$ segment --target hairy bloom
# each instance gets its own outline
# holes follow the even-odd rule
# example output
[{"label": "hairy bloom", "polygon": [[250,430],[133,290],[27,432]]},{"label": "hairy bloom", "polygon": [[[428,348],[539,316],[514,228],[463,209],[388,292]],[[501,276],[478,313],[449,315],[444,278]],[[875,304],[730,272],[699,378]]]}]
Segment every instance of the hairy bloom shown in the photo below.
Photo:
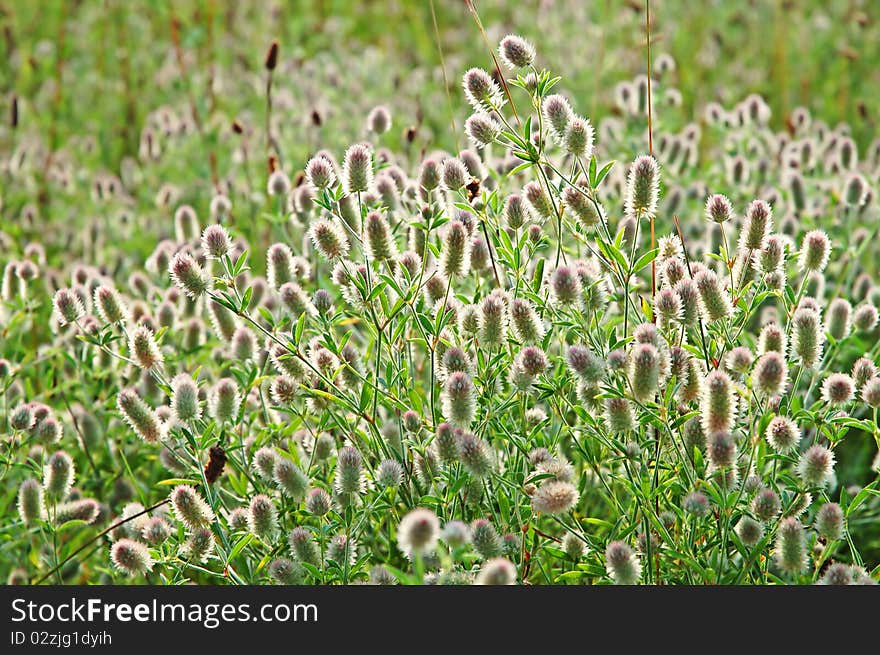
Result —
[{"label": "hairy bloom", "polygon": [[705,209],[705,213],[708,220],[717,223],[723,223],[729,220],[733,217],[733,208],[731,203],[727,197],[721,194],[716,194],[709,197],[706,203]]},{"label": "hairy bloom", "polygon": [[476,478],[484,478],[490,473],[492,465],[487,446],[485,442],[477,436],[472,433],[465,431],[456,431],[455,436],[458,459],[469,473]]},{"label": "hairy bloom", "polygon": [[732,314],[733,309],[728,292],[723,287],[717,275],[709,269],[705,269],[698,272],[693,278],[699,293],[701,311],[707,320],[712,321],[720,320]]},{"label": "hairy bloom", "polygon": [[263,494],[259,494],[253,497],[249,505],[248,522],[249,529],[252,533],[265,540],[271,539],[276,533],[278,526],[277,510],[269,497]]},{"label": "hairy bloom", "polygon": [[416,508],[407,513],[401,520],[397,528],[397,540],[399,549],[412,560],[417,554],[424,554],[433,551],[438,539],[440,530],[440,523],[435,513],[425,508]]},{"label": "hairy bloom", "polygon": [[635,399],[641,402],[652,400],[658,388],[661,365],[661,359],[659,351],[652,343],[637,343],[630,356],[629,375],[630,384]]},{"label": "hairy bloom", "polygon": [[505,102],[504,94],[498,85],[485,70],[478,68],[472,68],[464,73],[462,84],[467,101],[476,111],[492,111],[500,108]]},{"label": "hairy bloom", "polygon": [[606,569],[614,582],[619,585],[634,585],[638,583],[641,575],[641,564],[632,549],[625,543],[621,541],[612,541],[607,545],[605,553]]},{"label": "hairy bloom", "polygon": [[594,130],[592,125],[588,119],[577,116],[573,116],[568,123],[563,135],[562,144],[566,152],[571,155],[589,160],[592,154],[594,139]]},{"label": "hairy bloom", "polygon": [[277,457],[274,465],[273,476],[275,481],[283,493],[298,503],[303,499],[308,488],[309,480],[305,473],[292,461],[284,457]]},{"label": "hairy bloom", "polygon": [[53,298],[54,313],[60,325],[70,324],[74,323],[85,315],[85,309],[82,301],[76,293],[70,289],[59,289],[55,294]]},{"label": "hairy bloom", "polygon": [[345,153],[342,172],[343,188],[347,196],[367,191],[373,183],[372,151],[367,144],[356,144],[349,147]]},{"label": "hairy bloom", "polygon": [[803,239],[800,252],[799,265],[802,271],[815,271],[820,272],[824,270],[828,262],[831,248],[830,240],[825,232],[821,230],[812,230],[805,235]]},{"label": "hairy bloom", "polygon": [[186,485],[178,485],[171,492],[170,496],[172,509],[176,518],[191,530],[206,526],[215,520],[214,514],[210,507],[202,498],[193,487]]},{"label": "hairy bloom", "polygon": [[339,452],[337,458],[336,481],[336,491],[341,494],[351,494],[362,493],[365,489],[365,479],[363,473],[363,461],[360,453],[353,446],[345,446]]},{"label": "hairy bloom", "polygon": [[788,381],[788,371],[785,359],[780,353],[771,350],[760,357],[755,365],[752,377],[753,385],[756,391],[764,397],[779,395],[783,393],[787,387]]},{"label": "hairy bloom", "polygon": [[569,123],[572,119],[574,115],[568,100],[564,97],[557,94],[553,94],[544,98],[542,104],[542,110],[547,129],[553,138],[560,144],[564,142],[564,136]]},{"label": "hairy bloom", "polygon": [[533,45],[525,39],[517,35],[509,34],[502,39],[499,45],[499,54],[502,60],[507,67],[512,70],[520,68],[528,68],[533,64],[535,56],[535,50]]},{"label": "hairy bloom", "polygon": [[310,184],[317,189],[324,189],[334,186],[336,179],[333,164],[324,155],[318,155],[311,158],[307,164],[305,170],[306,176]]},{"label": "hairy bloom", "polygon": [[474,582],[475,585],[511,585],[515,584],[517,576],[517,569],[510,561],[504,558],[493,558],[486,561],[477,575]]},{"label": "hairy bloom", "polygon": [[367,214],[364,224],[364,230],[365,244],[369,258],[376,261],[380,261],[394,259],[398,254],[398,250],[386,218],[378,212],[373,211]]},{"label": "hairy bloom", "polygon": [[473,383],[468,375],[463,372],[454,372],[447,379],[444,387],[442,399],[443,413],[452,424],[462,427],[467,428],[474,419],[476,410],[475,393]]},{"label": "hairy bloom", "polygon": [[107,285],[101,285],[96,287],[93,293],[94,305],[100,317],[107,323],[116,323],[124,321],[127,315],[128,311],[119,293],[114,287]]},{"label": "hairy bloom", "polygon": [[144,402],[135,390],[131,388],[127,388],[120,391],[117,396],[117,407],[125,420],[140,438],[149,443],[154,443],[164,438],[166,431],[166,427],[152,408]]},{"label": "hairy bloom", "polygon": [[835,457],[832,451],[820,445],[814,445],[803,453],[798,463],[798,472],[800,476],[806,484],[812,487],[823,487],[828,481],[832,475],[835,462]]},{"label": "hairy bloom", "polygon": [[161,366],[164,360],[163,356],[156,343],[152,330],[148,327],[141,324],[136,327],[131,333],[129,341],[129,351],[132,358],[138,366],[146,370],[156,367]]},{"label": "hairy bloom", "polygon": [[123,538],[113,544],[110,551],[110,556],[113,563],[120,571],[130,576],[134,576],[147,573],[152,570],[154,563],[146,546],[139,542],[132,539]]},{"label": "hairy bloom", "polygon": [[461,221],[454,220],[448,224],[443,239],[443,246],[441,250],[440,271],[446,277],[461,277],[467,275],[471,262],[471,249],[472,245],[464,225]]},{"label": "hairy bloom", "polygon": [[226,229],[222,225],[214,224],[206,227],[202,234],[201,240],[203,249],[209,258],[216,259],[221,259],[231,251],[232,247],[232,243],[229,235]]},{"label": "hairy bloom", "polygon": [[627,180],[625,207],[627,216],[635,218],[645,217],[652,218],[656,215],[659,190],[659,167],[656,160],[651,155],[645,155],[636,159],[630,167]]},{"label": "hairy bloom", "polygon": [[501,132],[501,126],[496,120],[486,113],[478,112],[465,119],[465,132],[468,138],[475,147],[484,147],[492,144]]},{"label": "hairy bloom", "polygon": [[806,541],[803,527],[799,520],[793,517],[783,518],[777,529],[777,537],[775,546],[776,554],[776,563],[783,572],[791,574],[797,574],[803,571],[807,564]]},{"label": "hairy bloom", "polygon": [[772,228],[772,211],[769,204],[762,200],[754,200],[747,209],[743,226],[740,234],[739,249],[750,251],[760,251],[764,246]]},{"label": "hairy bloom", "polygon": [[213,387],[208,396],[208,414],[219,423],[232,422],[238,414],[239,407],[241,404],[241,394],[237,383],[231,378],[221,378]]},{"label": "hairy bloom", "polygon": [[838,373],[832,373],[823,381],[822,388],[822,399],[827,403],[835,405],[842,405],[852,400],[855,394],[855,387],[853,379],[848,374]]},{"label": "hairy bloom", "polygon": [[796,423],[787,417],[781,416],[776,416],[771,420],[767,426],[765,435],[768,443],[776,451],[782,453],[788,453],[795,450],[801,438],[801,432]]},{"label": "hairy bloom", "polygon": [[19,516],[25,525],[31,525],[44,518],[46,513],[43,488],[37,480],[33,478],[28,478],[21,483],[18,493],[18,508]]},{"label": "hairy bloom", "polygon": [[578,503],[579,493],[575,486],[567,482],[556,480],[547,480],[540,485],[532,497],[532,508],[536,513],[549,514],[562,514],[571,510]]},{"label": "hairy bloom", "polygon": [[349,242],[343,229],[336,221],[324,218],[320,218],[313,222],[309,230],[309,236],[316,249],[326,260],[330,261],[347,256],[349,249]]},{"label": "hairy bloom", "polygon": [[189,253],[185,251],[181,251],[175,254],[169,265],[169,272],[174,283],[191,298],[195,299],[205,294],[210,288],[210,281],[207,275]]},{"label": "hairy bloom", "polygon": [[821,321],[818,311],[808,306],[802,306],[797,309],[792,318],[792,350],[802,365],[806,368],[813,368],[818,362],[823,349],[825,338]]}]

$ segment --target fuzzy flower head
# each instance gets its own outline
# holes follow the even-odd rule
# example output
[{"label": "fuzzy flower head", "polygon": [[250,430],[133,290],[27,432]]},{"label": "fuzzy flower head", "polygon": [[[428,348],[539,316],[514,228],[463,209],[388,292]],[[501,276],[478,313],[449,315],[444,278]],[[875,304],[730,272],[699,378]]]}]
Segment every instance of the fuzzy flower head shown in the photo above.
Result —
[{"label": "fuzzy flower head", "polygon": [[446,278],[466,276],[470,268],[472,244],[464,224],[460,221],[454,220],[447,225],[443,240],[443,246],[441,250],[440,271]]},{"label": "fuzzy flower head", "polygon": [[360,453],[353,446],[345,446],[339,452],[337,458],[336,481],[336,489],[339,494],[353,494],[362,493],[365,489],[366,481],[363,472],[363,461]]},{"label": "fuzzy flower head", "polygon": [[564,207],[576,217],[583,228],[587,229],[599,224],[604,220],[604,210],[595,198],[584,191],[578,189],[573,186],[566,186],[561,193],[561,197]]},{"label": "fuzzy flower head", "polygon": [[788,418],[783,416],[776,416],[768,423],[765,434],[768,444],[776,451],[782,453],[790,453],[796,449],[801,439],[801,433],[800,429],[795,422]]},{"label": "fuzzy flower head", "polygon": [[534,62],[535,56],[535,50],[533,45],[525,39],[517,35],[509,34],[502,39],[498,49],[500,58],[507,68],[513,70],[531,67]]},{"label": "fuzzy flower head", "polygon": [[576,506],[579,498],[579,493],[575,486],[567,482],[549,479],[540,485],[532,497],[532,507],[535,512],[541,514],[562,514],[566,513]]},{"label": "fuzzy flower head", "polygon": [[343,188],[347,196],[367,191],[372,186],[373,174],[372,152],[368,144],[356,144],[349,147],[345,153],[342,172]]},{"label": "fuzzy flower head", "polygon": [[802,242],[800,252],[799,265],[801,270],[811,272],[811,271],[822,272],[827,265],[831,250],[831,243],[826,233],[821,230],[812,230],[805,235]]},{"label": "fuzzy flower head", "polygon": [[82,301],[79,297],[73,290],[64,288],[56,291],[53,300],[54,314],[60,326],[74,323],[85,315],[85,308]]},{"label": "fuzzy flower head", "polygon": [[819,361],[825,341],[824,331],[818,311],[808,306],[801,306],[795,312],[792,318],[792,350],[802,365],[806,368],[813,368]]},{"label": "fuzzy flower head", "polygon": [[694,279],[699,295],[701,312],[708,321],[717,321],[733,314],[733,308],[728,291],[724,289],[718,277],[712,270],[704,269],[695,274]]},{"label": "fuzzy flower head", "polygon": [[707,515],[710,509],[710,504],[706,495],[700,492],[694,491],[686,495],[682,502],[682,508],[689,514],[699,517]]},{"label": "fuzzy flower head", "polygon": [[797,518],[789,517],[782,519],[778,527],[775,547],[776,553],[776,563],[783,572],[790,574],[800,574],[807,565],[807,558],[805,534],[804,528]]},{"label": "fuzzy flower head", "polygon": [[392,122],[391,114],[388,108],[382,104],[373,108],[369,113],[367,117],[367,129],[371,132],[377,135],[383,134],[391,128]]},{"label": "fuzzy flower head", "polygon": [[412,559],[418,554],[424,554],[434,551],[440,532],[440,523],[435,513],[425,508],[416,508],[405,515],[401,520],[397,529],[397,535],[398,547],[408,558]]},{"label": "fuzzy flower head", "polygon": [[226,229],[222,225],[214,224],[206,227],[202,234],[201,240],[203,249],[208,257],[214,259],[221,259],[232,250],[232,242]]},{"label": "fuzzy flower head", "polygon": [[854,398],[855,391],[855,387],[853,379],[848,374],[838,373],[832,373],[822,382],[822,399],[827,403],[835,405],[844,405]]},{"label": "fuzzy flower head", "polygon": [[475,418],[476,404],[474,385],[469,376],[463,372],[455,372],[448,377],[445,384],[442,397],[443,412],[451,424],[467,428]]},{"label": "fuzzy flower head", "polygon": [[267,191],[269,195],[277,197],[285,197],[289,194],[291,186],[288,176],[280,169],[275,169],[269,176],[267,182]]},{"label": "fuzzy flower head", "polygon": [[124,388],[117,395],[117,408],[125,420],[139,437],[148,443],[155,443],[163,439],[166,433],[166,426],[159,418],[157,414],[138,394],[133,388]]},{"label": "fuzzy flower head", "polygon": [[98,314],[106,323],[118,323],[124,321],[128,313],[128,310],[120,295],[116,289],[109,285],[101,285],[96,287],[93,293],[94,304]]},{"label": "fuzzy flower head", "polygon": [[21,483],[18,494],[18,510],[21,521],[26,525],[32,525],[46,517],[46,512],[43,487],[35,478],[28,478]]},{"label": "fuzzy flower head", "polygon": [[834,540],[842,538],[844,523],[844,514],[842,508],[836,503],[825,503],[818,510],[815,517],[815,526],[818,533],[821,537],[827,540]]},{"label": "fuzzy flower head", "polygon": [[134,576],[147,573],[152,570],[154,563],[146,546],[138,541],[126,537],[115,542],[112,546],[110,552],[110,559],[118,570],[130,576]]},{"label": "fuzzy flower head", "polygon": [[632,549],[625,543],[621,541],[613,541],[608,544],[605,551],[606,569],[614,582],[619,585],[634,585],[638,583],[641,575],[641,564]]},{"label": "fuzzy flower head", "polygon": [[592,155],[594,139],[594,130],[592,124],[588,119],[577,116],[573,116],[568,123],[563,134],[562,141],[563,147],[568,154],[585,159],[589,159]]},{"label": "fuzzy flower head", "polygon": [[716,194],[709,197],[706,203],[705,210],[706,218],[710,221],[721,224],[729,220],[734,216],[732,204],[727,197],[721,194]]},{"label": "fuzzy flower head", "polygon": [[501,132],[501,125],[492,117],[486,113],[479,111],[466,119],[464,127],[466,135],[472,144],[478,148],[487,146],[493,143]]},{"label": "fuzzy flower head", "polygon": [[544,98],[542,102],[542,111],[548,131],[555,140],[560,144],[564,143],[565,135],[568,125],[574,116],[574,114],[568,101],[565,97],[558,94],[553,94]]},{"label": "fuzzy flower head", "polygon": [[641,402],[652,400],[658,388],[662,363],[660,352],[652,343],[637,343],[630,356],[629,375],[630,383],[634,397]]},{"label": "fuzzy flower head", "polygon": [[467,471],[475,478],[483,478],[489,475],[493,466],[486,443],[479,437],[468,431],[455,431],[455,439],[458,459]]},{"label": "fuzzy flower head", "polygon": [[224,423],[233,421],[237,415],[241,401],[241,393],[237,384],[232,378],[221,378],[213,387],[208,396],[208,409],[209,415],[219,423]]},{"label": "fuzzy flower head", "polygon": [[370,259],[377,261],[391,260],[398,256],[398,250],[390,227],[386,218],[378,212],[372,211],[367,214],[364,221],[364,234],[367,253]]},{"label": "fuzzy flower head", "polygon": [[164,360],[163,356],[156,343],[152,330],[148,327],[142,324],[136,327],[131,333],[129,343],[129,349],[131,357],[137,365],[146,370],[161,366]]},{"label": "fuzzy flower head", "polygon": [[310,185],[317,189],[326,189],[332,187],[336,181],[335,171],[331,162],[328,158],[322,155],[318,155],[311,158],[307,164],[305,170],[306,177]]},{"label": "fuzzy flower head", "polygon": [[786,389],[788,382],[788,372],[785,358],[778,352],[771,350],[760,357],[755,365],[752,378],[754,388],[763,398],[782,394]]},{"label": "fuzzy flower head", "polygon": [[309,236],[315,248],[326,260],[331,261],[339,258],[343,258],[349,253],[349,243],[343,228],[335,221],[324,218],[319,218],[310,225]]},{"label": "fuzzy flower head", "polygon": [[798,472],[800,476],[806,484],[812,487],[822,487],[828,482],[832,475],[835,462],[835,457],[832,451],[825,447],[818,445],[814,445],[803,453],[798,463]]},{"label": "fuzzy flower head", "polygon": [[499,109],[505,102],[504,94],[499,86],[485,70],[478,68],[471,68],[463,75],[462,86],[468,103],[477,111],[491,111]]},{"label": "fuzzy flower head", "polygon": [[269,497],[263,494],[258,494],[252,498],[249,506],[248,515],[248,525],[251,532],[262,539],[267,540],[272,538],[277,531],[278,523],[277,510]]},{"label": "fuzzy flower head", "polygon": [[875,376],[866,381],[861,390],[861,396],[865,403],[871,407],[874,408],[880,407],[880,377]]},{"label": "fuzzy flower head", "polygon": [[747,209],[743,226],[740,235],[739,246],[741,250],[752,251],[760,251],[764,246],[772,228],[772,210],[769,204],[762,200],[754,200]]},{"label": "fuzzy flower head", "polygon": [[201,527],[205,527],[214,521],[214,514],[210,507],[202,498],[193,487],[186,485],[177,485],[170,494],[172,509],[176,518],[184,524],[188,529],[193,530]]},{"label": "fuzzy flower head", "polygon": [[475,585],[511,585],[515,584],[517,576],[517,571],[515,566],[508,560],[504,558],[493,558],[486,561],[483,565],[474,582]]},{"label": "fuzzy flower head", "polygon": [[205,294],[210,288],[210,281],[207,275],[195,260],[192,255],[185,251],[180,251],[174,255],[169,265],[169,272],[174,283],[191,298],[195,299]]},{"label": "fuzzy flower head", "polygon": [[625,207],[626,215],[633,218],[645,217],[652,218],[656,216],[659,191],[659,180],[660,176],[659,167],[656,160],[651,155],[644,155],[636,159],[630,167],[627,180]]}]

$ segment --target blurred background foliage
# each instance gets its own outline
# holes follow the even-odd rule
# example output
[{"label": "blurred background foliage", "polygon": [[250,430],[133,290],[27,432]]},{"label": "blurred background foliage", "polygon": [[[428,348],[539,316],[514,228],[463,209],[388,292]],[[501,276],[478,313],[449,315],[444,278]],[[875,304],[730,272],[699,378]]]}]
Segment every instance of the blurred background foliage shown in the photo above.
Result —
[{"label": "blurred background foliage", "polygon": [[[438,28],[459,129],[464,110],[456,89],[464,66],[490,65],[487,49],[464,0],[433,0],[412,0],[295,0],[291,2],[183,0],[165,3],[140,0],[5,0],[1,1],[0,79],[5,109],[14,93],[20,97],[22,128],[43,128],[59,144],[74,135],[92,131],[100,135],[98,154],[103,164],[114,169],[124,154],[137,154],[139,127],[159,102],[174,104],[191,92],[204,117],[219,112],[231,115],[262,109],[262,89],[258,81],[266,48],[273,39],[280,41],[282,61],[295,68],[314,57],[331,60],[339,70],[361,67],[365,58],[374,64],[355,92],[385,103],[389,93],[408,93],[413,112],[399,116],[398,129],[417,122],[421,112],[425,136],[436,147],[453,148],[449,103],[436,93],[444,85],[433,19]],[[871,138],[880,110],[880,4],[869,0],[655,0],[652,4],[652,32],[655,53],[668,52],[678,63],[677,76],[686,116],[710,100],[733,103],[751,91],[764,95],[773,110],[773,124],[780,130],[793,107],[805,105],[831,125],[846,120],[861,146]],[[645,71],[645,3],[637,0],[524,0],[477,0],[476,6],[492,44],[508,30],[520,33],[537,43],[540,64],[566,75],[566,84],[581,110],[593,118],[613,111],[613,85]],[[167,74],[176,61],[175,38],[189,63],[186,79]],[[414,87],[401,78],[426,70],[429,77]]]}]

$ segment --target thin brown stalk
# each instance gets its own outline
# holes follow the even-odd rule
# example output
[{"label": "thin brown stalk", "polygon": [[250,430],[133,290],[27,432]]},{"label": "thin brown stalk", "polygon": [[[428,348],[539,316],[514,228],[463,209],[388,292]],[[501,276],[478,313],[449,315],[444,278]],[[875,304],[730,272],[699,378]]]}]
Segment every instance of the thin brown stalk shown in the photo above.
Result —
[{"label": "thin brown stalk", "polygon": [[455,118],[454,106],[450,92],[450,88],[447,76],[447,72],[435,8],[434,4],[434,0],[430,0],[430,6],[432,18],[435,41],[440,61],[443,82],[449,108],[451,125],[452,127],[457,151],[461,151],[459,136]]},{"label": "thin brown stalk", "polygon": [[[651,46],[650,5],[650,0],[646,0],[646,20],[645,24],[647,52],[647,94],[648,126],[649,154],[653,157],[653,126],[652,103],[652,88],[651,79],[652,75]],[[651,262],[652,284],[652,300],[656,295],[656,258]],[[651,244],[651,249],[655,249],[655,218],[652,216],[650,220]],[[656,315],[653,320],[656,322]]]},{"label": "thin brown stalk", "polygon": [[171,502],[169,497],[141,511],[122,519],[111,525],[91,539],[86,542],[74,551],[47,573],[37,580],[33,585],[40,585],[61,569],[67,563],[95,542],[112,531],[124,524],[134,519],[144,515]]},{"label": "thin brown stalk", "polygon": [[514,117],[519,127],[521,122],[515,108],[508,84],[497,59],[495,52],[489,41],[484,27],[480,19],[475,5],[474,0],[465,0],[465,4],[470,12],[476,23],[485,44],[492,58],[494,66],[506,95]]}]

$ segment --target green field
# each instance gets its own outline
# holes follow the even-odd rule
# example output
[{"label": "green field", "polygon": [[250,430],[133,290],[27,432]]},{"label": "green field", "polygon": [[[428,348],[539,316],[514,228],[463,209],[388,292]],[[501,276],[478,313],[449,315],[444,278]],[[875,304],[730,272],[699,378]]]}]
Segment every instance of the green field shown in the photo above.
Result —
[{"label": "green field", "polygon": [[0,504],[0,578],[19,584],[876,584],[880,576],[880,347],[878,270],[880,214],[880,13],[872,1],[492,1],[98,2],[0,0],[0,268]]}]

